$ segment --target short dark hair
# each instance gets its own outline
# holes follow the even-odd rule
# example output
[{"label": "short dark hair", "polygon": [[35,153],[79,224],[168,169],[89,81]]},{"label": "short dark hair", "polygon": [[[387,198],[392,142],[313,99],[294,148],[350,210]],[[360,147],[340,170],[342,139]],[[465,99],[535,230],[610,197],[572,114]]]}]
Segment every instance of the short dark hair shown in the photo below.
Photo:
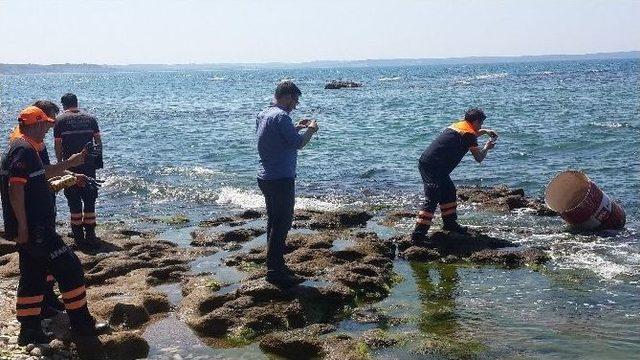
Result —
[{"label": "short dark hair", "polygon": [[464,119],[471,122],[474,121],[483,121],[487,118],[483,110],[479,108],[469,108],[465,113]]},{"label": "short dark hair", "polygon": [[288,81],[284,81],[280,82],[276,88],[275,93],[275,98],[278,99],[284,96],[289,95],[293,95],[297,97],[301,96],[301,92],[299,88],[291,81],[287,80]]},{"label": "short dark hair", "polygon": [[38,100],[32,104],[35,106],[41,109],[47,116],[51,118],[55,118],[58,113],[60,112],[60,108],[54,103],[48,100]]},{"label": "short dark hair", "polygon": [[78,105],[78,100],[76,95],[72,93],[65,93],[61,98],[61,102],[63,106],[64,110],[72,107],[77,107]]}]

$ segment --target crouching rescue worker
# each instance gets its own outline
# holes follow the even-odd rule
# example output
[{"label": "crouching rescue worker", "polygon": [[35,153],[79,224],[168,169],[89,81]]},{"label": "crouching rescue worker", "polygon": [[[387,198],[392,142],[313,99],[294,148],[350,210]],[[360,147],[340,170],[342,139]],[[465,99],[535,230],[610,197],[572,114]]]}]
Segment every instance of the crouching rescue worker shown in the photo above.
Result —
[{"label": "crouching rescue worker", "polygon": [[[55,152],[58,162],[67,159],[72,155],[79,152],[88,146],[90,150],[84,164],[73,167],[73,171],[95,179],[97,169],[102,167],[102,144],[98,124],[96,118],[90,114],[79,109],[76,95],[68,93],[61,97],[64,112],[58,116],[54,129]],[[98,240],[95,233],[96,223],[96,212],[95,208],[98,192],[96,187],[72,186],[64,190],[64,194],[67,199],[70,212],[70,220],[73,237],[78,246],[86,248],[93,248],[98,246]]]},{"label": "crouching rescue worker", "polygon": [[[439,205],[443,222],[443,230],[462,233],[466,232],[466,228],[460,226],[457,220],[456,188],[449,175],[457,166],[468,151],[472,153],[475,160],[479,163],[484,160],[489,150],[494,148],[497,135],[495,131],[481,128],[486,117],[482,109],[473,108],[466,111],[464,119],[453,124],[444,130],[430,145],[422,154],[419,161],[419,170],[424,186],[425,200],[418,214],[415,227],[411,237],[414,242],[424,240],[432,223],[436,207]],[[479,149],[477,138],[483,135],[488,135],[492,138],[483,147]]]},{"label": "crouching rescue worker", "polygon": [[41,327],[41,315],[47,284],[47,275],[49,271],[58,282],[66,311],[69,317],[73,336],[79,351],[89,343],[91,348],[98,346],[97,332],[109,329],[106,324],[96,324],[87,307],[84,273],[78,258],[55,231],[55,206],[47,178],[64,174],[65,170],[70,167],[81,165],[85,157],[84,153],[76,154],[55,165],[44,166],[48,159],[43,159],[43,139],[55,121],[36,106],[29,106],[22,111],[18,119],[20,135],[11,141],[1,163],[0,187],[6,238],[15,240],[18,248],[20,276],[16,304],[16,316],[21,325],[18,342],[21,346],[31,343],[46,343],[50,340]]}]

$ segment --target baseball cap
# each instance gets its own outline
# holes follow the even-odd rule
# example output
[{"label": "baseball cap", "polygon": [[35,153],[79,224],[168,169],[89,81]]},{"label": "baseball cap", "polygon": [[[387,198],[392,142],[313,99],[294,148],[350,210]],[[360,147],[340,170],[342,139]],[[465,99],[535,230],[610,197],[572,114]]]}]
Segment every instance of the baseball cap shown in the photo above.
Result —
[{"label": "baseball cap", "polygon": [[45,114],[43,110],[35,106],[28,106],[19,113],[18,121],[25,125],[31,125],[35,124],[39,122],[48,122],[55,123],[55,119],[50,118]]}]

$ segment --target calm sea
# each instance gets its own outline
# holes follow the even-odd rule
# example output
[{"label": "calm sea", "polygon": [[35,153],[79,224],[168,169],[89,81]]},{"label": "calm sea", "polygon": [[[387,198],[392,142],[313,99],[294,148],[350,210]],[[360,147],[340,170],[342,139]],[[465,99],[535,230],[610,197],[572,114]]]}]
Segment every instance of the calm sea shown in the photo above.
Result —
[{"label": "calm sea", "polygon": [[[468,324],[478,316],[491,319],[481,327],[485,335],[494,329],[496,338],[510,333],[533,342],[524,353],[542,357],[592,355],[600,348],[621,356],[640,350],[639,330],[640,316],[640,244],[637,233],[640,223],[640,140],[640,60],[600,60],[555,62],[308,69],[232,69],[205,71],[70,73],[1,75],[0,135],[2,147],[20,109],[38,99],[58,100],[68,90],[79,95],[80,105],[98,117],[104,141],[105,167],[98,176],[106,180],[97,208],[102,221],[184,214],[194,221],[238,209],[264,206],[256,184],[255,115],[270,102],[275,85],[282,79],[292,79],[304,92],[298,109],[292,113],[292,118],[313,117],[319,121],[320,131],[308,147],[300,152],[297,185],[299,207],[326,209],[365,205],[394,208],[414,207],[422,194],[416,165],[420,153],[442,129],[461,117],[466,107],[481,106],[489,116],[484,125],[500,133],[498,145],[482,164],[477,164],[468,156],[451,176],[459,185],[506,185],[523,188],[531,196],[541,196],[545,186],[556,172],[567,169],[583,169],[609,196],[619,201],[628,213],[628,229],[613,237],[569,235],[558,219],[538,219],[524,212],[507,215],[484,213],[466,207],[462,223],[497,227],[492,232],[526,245],[540,245],[548,248],[554,260],[545,271],[534,273],[461,269],[456,278],[459,289],[457,322]],[[364,82],[362,89],[324,90],[324,84],[333,78]],[[438,270],[417,268],[398,270],[414,278]],[[495,352],[519,344],[491,339]],[[583,347],[583,351],[563,353],[564,344]],[[68,213],[62,196],[58,205],[62,219]],[[414,289],[399,297],[404,299],[416,296]],[[522,288],[516,296],[509,291],[514,285]]]}]

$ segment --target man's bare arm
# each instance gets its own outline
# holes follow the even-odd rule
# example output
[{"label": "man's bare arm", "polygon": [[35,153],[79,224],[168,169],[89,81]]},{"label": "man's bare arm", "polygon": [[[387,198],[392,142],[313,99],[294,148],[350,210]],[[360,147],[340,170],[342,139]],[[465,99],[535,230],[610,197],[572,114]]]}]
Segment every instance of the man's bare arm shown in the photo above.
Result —
[{"label": "man's bare arm", "polygon": [[495,141],[489,140],[482,149],[475,147],[470,148],[470,150],[475,160],[479,163],[480,163],[485,159],[487,154],[489,150],[493,149],[495,145]]},{"label": "man's bare arm", "polygon": [[494,130],[488,129],[481,129],[477,131],[480,136],[485,135],[487,135],[493,138],[497,138],[498,136],[498,135]]},{"label": "man's bare arm", "polygon": [[24,198],[24,184],[20,183],[10,182],[9,187],[9,196],[13,211],[16,217],[18,225],[18,237],[16,240],[17,243],[22,244],[26,243],[28,240],[28,232],[27,221]]},{"label": "man's bare arm", "polygon": [[62,139],[57,138],[55,139],[54,140],[54,146],[56,158],[58,163],[62,162],[63,160],[63,156]]},{"label": "man's bare arm", "polygon": [[69,168],[78,166],[83,164],[86,157],[86,150],[84,150],[79,153],[74,154],[66,160],[60,161],[57,164],[45,166],[45,176],[47,179],[58,176],[63,176]]}]

